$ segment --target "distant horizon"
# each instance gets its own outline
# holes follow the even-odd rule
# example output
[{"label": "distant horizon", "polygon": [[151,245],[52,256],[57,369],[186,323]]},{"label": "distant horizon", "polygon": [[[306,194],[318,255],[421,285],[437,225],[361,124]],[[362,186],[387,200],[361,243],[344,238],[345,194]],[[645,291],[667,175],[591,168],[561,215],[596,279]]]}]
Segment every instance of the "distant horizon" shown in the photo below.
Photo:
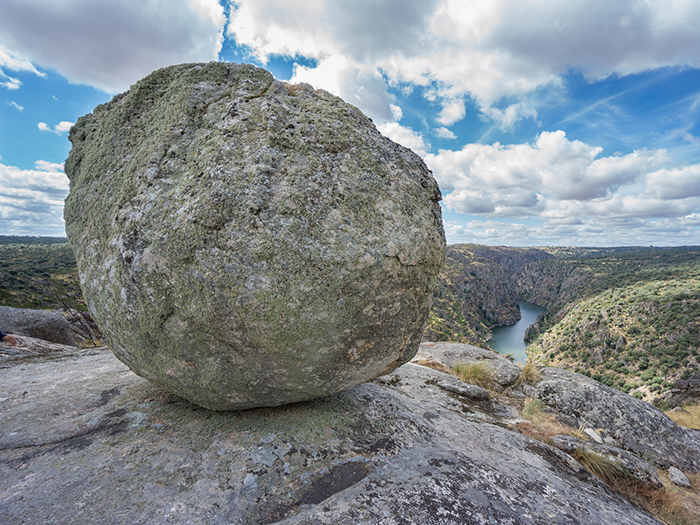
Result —
[{"label": "distant horizon", "polygon": [[126,0],[99,6],[88,0],[71,0],[46,8],[35,2],[8,2],[0,19],[0,230],[15,235],[65,236],[62,212],[69,185],[63,166],[71,147],[67,137],[74,122],[154,70],[175,63],[218,61],[254,64],[291,83],[305,82],[339,96],[368,115],[382,134],[416,152],[431,169],[441,189],[447,242],[521,246],[680,246],[700,244],[700,50],[700,3],[558,0],[536,4],[507,0],[405,2],[396,0],[347,4],[325,0],[303,3],[272,0],[183,0],[179,2]]},{"label": "distant horizon", "polygon": [[[593,249],[616,248],[658,248],[662,249],[669,248],[700,248],[700,244],[696,245],[606,245],[608,246],[601,245],[597,246],[557,244],[545,245],[521,245],[499,244],[480,243],[468,242],[457,242],[453,243],[447,243],[447,246],[462,245],[470,245],[496,247],[519,248],[572,248]],[[60,240],[68,243],[67,237],[63,236],[33,235],[27,234],[0,234],[0,241],[7,238],[24,238],[43,239]]]}]

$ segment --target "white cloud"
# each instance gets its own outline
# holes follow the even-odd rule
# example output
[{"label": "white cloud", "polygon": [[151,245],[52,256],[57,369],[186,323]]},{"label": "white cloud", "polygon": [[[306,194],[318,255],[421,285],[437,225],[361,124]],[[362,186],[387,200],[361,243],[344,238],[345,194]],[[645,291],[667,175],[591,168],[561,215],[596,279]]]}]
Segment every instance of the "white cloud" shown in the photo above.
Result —
[{"label": "white cloud", "polygon": [[358,67],[380,70],[394,83],[404,82],[424,86],[434,86],[443,108],[439,118],[442,125],[449,125],[464,116],[458,102],[468,93],[501,127],[510,128],[518,119],[536,117],[535,108],[512,102],[504,109],[497,103],[505,98],[520,98],[543,86],[560,84],[561,75],[573,68],[582,71],[590,80],[616,73],[623,75],[669,65],[700,66],[700,35],[695,24],[700,18],[700,3],[680,0],[675,2],[624,0],[613,2],[602,0],[556,0],[524,3],[519,0],[441,0],[418,2],[361,0],[348,5],[338,2],[319,0],[288,4],[275,0],[238,0],[228,28],[239,44],[249,45],[254,54],[264,60],[272,54],[302,55],[323,61],[334,55],[343,56]]},{"label": "white cloud", "polygon": [[449,126],[461,120],[465,117],[466,113],[465,105],[463,100],[449,100],[444,102],[441,110],[438,116],[437,121],[445,126]]},{"label": "white cloud", "polygon": [[567,139],[563,132],[541,133],[534,144],[500,145],[469,145],[457,152],[443,151],[425,158],[444,190],[449,192],[444,201],[447,209],[483,217],[463,222],[453,219],[446,223],[447,242],[472,242],[490,244],[532,245],[639,245],[698,244],[700,228],[700,164],[671,168],[659,167],[670,162],[662,150],[633,152],[627,155],[603,156],[600,148]]},{"label": "white cloud", "polygon": [[157,68],[177,63],[216,60],[222,44],[225,19],[223,9],[217,0],[184,0],[177,2],[164,0],[105,2],[95,2],[91,0],[63,0],[59,2],[28,2],[24,0],[4,0],[0,20],[0,66],[4,55],[11,49],[14,56],[21,55],[35,64],[54,69],[73,82],[88,84],[109,92],[118,92]]},{"label": "white cloud", "polygon": [[45,74],[37,70],[32,63],[4,49],[0,46],[0,86],[4,87],[9,90],[17,90],[21,87],[22,83],[18,78],[8,75],[4,70],[23,72],[29,72],[41,76],[45,76]]},{"label": "white cloud", "polygon": [[14,101],[11,101],[7,103],[14,108],[21,112],[24,110],[24,106],[21,105]]},{"label": "white cloud", "polygon": [[24,169],[0,163],[0,232],[7,234],[64,235],[64,226],[62,216],[63,202],[68,192],[69,182],[63,171],[63,165],[40,160],[36,162],[34,169]]},{"label": "white cloud", "polygon": [[290,82],[295,83],[305,82],[317,88],[323,89],[342,98],[347,102],[356,106],[377,122],[386,122],[394,120],[395,108],[392,97],[387,93],[385,83],[380,73],[374,68],[368,67],[339,55],[334,55],[320,61],[317,67],[306,67],[296,63]]},{"label": "white cloud", "polygon": [[423,158],[427,155],[427,146],[422,135],[408,127],[403,126],[396,122],[389,122],[377,125],[377,129],[384,135],[401,145],[410,149]]},{"label": "white cloud", "polygon": [[638,150],[626,155],[600,156],[602,148],[568,139],[562,130],[540,133],[534,144],[494,145],[470,144],[457,151],[443,150],[425,157],[446,196],[444,202],[448,208],[460,213],[485,214],[514,217],[539,215],[553,217],[592,215],[601,216],[665,216],[689,213],[690,203],[670,205],[667,201],[644,190],[644,185],[662,178],[676,180],[676,187],[685,187],[697,174],[694,170],[669,173],[657,170],[669,162],[665,150]]},{"label": "white cloud", "polygon": [[650,174],[646,178],[647,189],[649,193],[656,196],[661,199],[683,199],[693,197],[700,197],[700,164],[680,168],[660,170]]},{"label": "white cloud", "polygon": [[67,133],[75,123],[67,121],[61,121],[52,128],[44,122],[38,122],[37,127],[40,131],[45,132],[50,132],[55,134],[60,135]]},{"label": "white cloud", "polygon": [[435,131],[436,135],[442,138],[447,139],[456,139],[457,137],[452,131],[445,127],[440,127],[435,129]]},{"label": "white cloud", "polygon": [[18,78],[12,77],[6,74],[0,70],[0,79],[5,79],[4,81],[0,81],[0,86],[4,87],[9,90],[17,90],[21,87],[22,83]]},{"label": "white cloud", "polygon": [[522,119],[528,118],[537,119],[538,114],[536,108],[531,104],[520,102],[509,105],[505,108],[501,109],[494,107],[489,107],[483,108],[484,113],[496,122],[503,131],[512,129],[515,123]]},{"label": "white cloud", "polygon": [[400,106],[392,104],[390,104],[390,109],[394,120],[399,121],[401,120],[403,116],[403,112]]}]

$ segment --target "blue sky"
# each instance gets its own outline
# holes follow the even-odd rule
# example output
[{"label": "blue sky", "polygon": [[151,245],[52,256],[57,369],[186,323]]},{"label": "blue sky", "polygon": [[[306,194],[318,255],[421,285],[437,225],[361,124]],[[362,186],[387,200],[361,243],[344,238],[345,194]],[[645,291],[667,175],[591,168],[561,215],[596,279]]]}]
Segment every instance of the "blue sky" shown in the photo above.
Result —
[{"label": "blue sky", "polygon": [[269,69],[278,79],[308,83],[339,95],[368,114],[381,132],[418,153],[433,171],[443,191],[443,213],[448,241],[516,245],[663,245],[700,244],[700,42],[700,2],[578,1],[520,2],[513,0],[452,1],[358,0],[354,2],[259,0],[255,1],[179,0],[122,1],[104,5],[87,0],[4,0],[0,20],[0,234],[63,235],[62,204],[69,187],[61,166],[70,149],[67,133],[71,123],[157,67],[184,62],[218,60],[254,63]]}]

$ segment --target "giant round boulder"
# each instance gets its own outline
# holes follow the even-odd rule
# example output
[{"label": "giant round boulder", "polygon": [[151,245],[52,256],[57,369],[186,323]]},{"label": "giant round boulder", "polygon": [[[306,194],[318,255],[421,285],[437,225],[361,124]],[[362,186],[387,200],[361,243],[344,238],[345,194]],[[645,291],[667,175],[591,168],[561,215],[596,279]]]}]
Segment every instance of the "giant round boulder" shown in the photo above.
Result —
[{"label": "giant round boulder", "polygon": [[218,410],[280,405],[326,395],[374,378],[410,360],[416,353],[429,310],[432,286],[444,259],[445,244],[439,203],[441,191],[418,155],[382,136],[370,120],[355,107],[320,89],[276,81],[268,71],[248,65],[210,63],[179,65],[157,70],[76,123],[69,134],[73,146],[65,167],[71,185],[65,208],[66,230],[77,260],[82,288],[90,310],[114,354],[138,374],[199,405]]}]

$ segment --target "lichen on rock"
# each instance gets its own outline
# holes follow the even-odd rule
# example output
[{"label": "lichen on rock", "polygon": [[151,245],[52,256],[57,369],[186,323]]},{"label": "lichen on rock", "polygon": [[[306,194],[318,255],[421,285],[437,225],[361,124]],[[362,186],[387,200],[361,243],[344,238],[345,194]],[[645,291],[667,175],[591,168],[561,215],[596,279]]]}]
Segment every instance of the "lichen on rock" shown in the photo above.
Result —
[{"label": "lichen on rock", "polygon": [[196,403],[210,409],[233,409],[279,405],[329,394],[376,377],[411,359],[416,352],[429,308],[433,282],[444,260],[445,243],[439,204],[440,190],[420,157],[382,136],[359,110],[326,92],[303,85],[289,86],[255,66],[224,63],[178,65],[158,70],[78,121],[69,134],[73,147],[65,166],[71,185],[65,208],[66,231],[76,255],[82,287],[90,309],[114,354],[137,373]]}]

